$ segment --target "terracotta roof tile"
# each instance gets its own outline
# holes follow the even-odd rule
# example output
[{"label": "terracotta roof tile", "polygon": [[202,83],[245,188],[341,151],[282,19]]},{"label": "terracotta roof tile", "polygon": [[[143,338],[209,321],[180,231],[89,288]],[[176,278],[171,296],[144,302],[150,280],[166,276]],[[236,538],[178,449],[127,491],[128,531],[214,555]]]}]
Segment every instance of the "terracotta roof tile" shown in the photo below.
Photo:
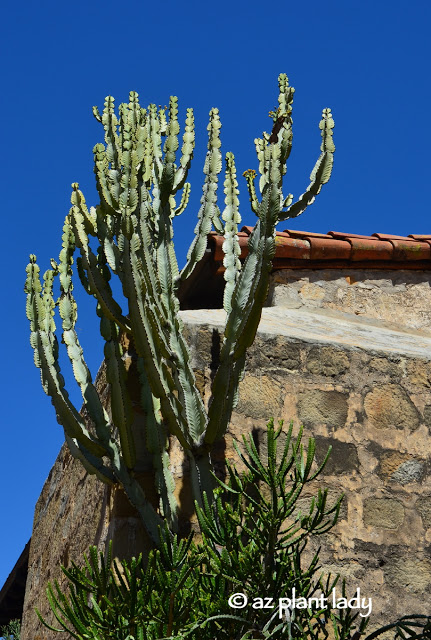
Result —
[{"label": "terracotta roof tile", "polygon": [[417,242],[410,240],[390,240],[394,248],[393,257],[394,260],[429,260],[431,256],[431,246],[426,242]]},{"label": "terracotta roof tile", "polygon": [[285,230],[285,232],[283,233],[290,235],[290,237],[296,237],[305,239],[310,238],[331,238],[331,236],[327,234],[318,233],[312,232],[307,232],[295,230]]},{"label": "terracotta roof tile", "polygon": [[386,241],[378,240],[374,238],[361,238],[352,236],[346,239],[352,246],[351,261],[386,260],[392,260],[393,247],[391,243]]},{"label": "terracotta roof tile", "polygon": [[[275,234],[276,252],[273,262],[273,269],[288,268],[346,268],[354,264],[356,268],[389,269],[416,269],[431,270],[431,235],[419,235],[399,236],[391,234],[375,233],[370,236],[331,231],[326,234],[286,229]],[[222,263],[224,255],[222,249],[224,237],[212,232],[209,237],[213,260]],[[241,249],[241,257],[245,258],[248,252],[248,239],[253,229],[251,226],[244,226],[238,235]]]},{"label": "terracotta roof tile", "polygon": [[295,238],[283,237],[277,234],[275,239],[276,247],[276,257],[279,258],[302,259],[312,259],[310,251],[310,243],[304,240]]},{"label": "terracotta roof tile", "polygon": [[328,259],[332,260],[336,259],[345,260],[349,260],[351,255],[351,245],[349,242],[342,240],[336,240],[327,235],[325,238],[310,237],[309,241],[311,245],[311,260],[326,260]]},{"label": "terracotta roof tile", "polygon": [[373,237],[364,235],[349,233],[337,232],[333,231],[329,231],[328,234],[334,238],[339,239],[347,239],[351,238],[362,239],[368,239],[373,240]]},{"label": "terracotta roof tile", "polygon": [[427,245],[431,246],[431,239],[425,239],[422,241],[420,241],[424,244],[429,244]]},{"label": "terracotta roof tile", "polygon": [[388,241],[395,240],[404,240],[408,241],[412,239],[411,238],[403,236],[394,235],[388,234],[375,233],[371,236],[376,237],[381,240],[390,240]]}]

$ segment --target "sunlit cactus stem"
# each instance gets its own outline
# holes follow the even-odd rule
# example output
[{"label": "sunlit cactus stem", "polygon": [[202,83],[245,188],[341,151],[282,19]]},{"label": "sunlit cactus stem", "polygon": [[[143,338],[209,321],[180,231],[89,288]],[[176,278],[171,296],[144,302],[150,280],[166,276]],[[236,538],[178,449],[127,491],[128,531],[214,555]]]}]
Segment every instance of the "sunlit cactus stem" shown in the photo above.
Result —
[{"label": "sunlit cactus stem", "polygon": [[[182,271],[178,267],[173,245],[173,218],[187,210],[191,188],[187,180],[195,145],[193,109],[188,109],[180,148],[177,98],[171,96],[168,109],[151,104],[145,109],[140,106],[137,93],[131,91],[128,103],[121,104],[116,116],[113,97],[106,98],[102,114],[95,106],[93,113],[104,129],[104,142],[94,146],[94,170],[100,203],[89,209],[77,183],[72,183],[72,206],[64,224],[59,262],[52,261],[41,283],[36,257],[32,255],[26,272],[27,313],[31,327],[31,345],[45,392],[50,396],[72,454],[91,472],[105,482],[120,485],[140,514],[145,527],[155,542],[158,538],[158,527],[164,517],[174,532],[178,524],[178,508],[168,454],[169,437],[177,437],[190,461],[193,496],[201,505],[202,493],[213,486],[211,448],[224,436],[238,398],[239,383],[243,375],[247,350],[254,341],[267,291],[274,252],[276,223],[302,213],[329,179],[333,165],[332,114],[325,108],[320,126],[322,138],[321,153],[310,177],[310,185],[297,201],[283,193],[283,181],[292,144],[292,107],[294,91],[284,73],[279,76],[278,109],[271,112],[272,130],[255,140],[260,178],[256,189],[256,170],[244,172],[251,209],[258,219],[249,239],[247,259],[241,264],[238,228],[241,221],[238,181],[233,153],[226,153],[223,212],[218,207],[218,180],[223,167],[220,136],[221,124],[217,108],[210,111],[202,193],[194,237]],[[225,289],[223,303],[227,315],[218,369],[212,383],[210,404],[206,407],[197,386],[187,343],[183,337],[177,293],[180,283],[189,277],[206,252],[208,235],[212,229],[224,236]],[[77,306],[73,294],[72,271],[76,251],[78,275],[86,292],[95,298],[104,348],[107,380],[110,386],[110,409],[105,408],[93,382],[76,334]],[[68,398],[59,364],[59,348],[54,317],[56,307],[61,318],[64,344],[83,398],[83,411],[79,411]],[[158,510],[149,503],[135,475],[143,445],[152,456],[156,489],[161,500]],[[140,395],[132,400],[122,344],[123,335],[128,334],[136,351]],[[109,282],[114,275],[121,283],[126,308],[116,299]],[[133,428],[136,401],[146,421],[145,433]],[[58,276],[61,294],[55,300],[52,286]]]}]

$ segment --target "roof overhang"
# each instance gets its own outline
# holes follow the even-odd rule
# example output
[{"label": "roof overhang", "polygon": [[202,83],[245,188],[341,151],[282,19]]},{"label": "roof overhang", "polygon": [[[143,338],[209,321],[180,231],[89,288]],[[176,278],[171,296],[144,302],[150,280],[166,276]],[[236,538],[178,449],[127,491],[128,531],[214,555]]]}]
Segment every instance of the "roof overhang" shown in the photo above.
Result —
[{"label": "roof overhang", "polygon": [[[276,252],[272,262],[272,270],[293,269],[318,270],[322,269],[395,270],[412,270],[431,271],[431,235],[417,235],[401,236],[379,233],[369,236],[331,231],[326,234],[293,230],[286,230],[275,234]],[[211,232],[208,237],[208,247],[207,252],[190,276],[182,285],[179,294],[182,309],[220,308],[222,304],[224,283],[223,274],[225,270],[223,263],[224,254],[223,250],[224,236]],[[248,254],[248,241],[254,227],[244,226],[238,234],[239,243],[241,251],[240,259],[244,260]]]}]

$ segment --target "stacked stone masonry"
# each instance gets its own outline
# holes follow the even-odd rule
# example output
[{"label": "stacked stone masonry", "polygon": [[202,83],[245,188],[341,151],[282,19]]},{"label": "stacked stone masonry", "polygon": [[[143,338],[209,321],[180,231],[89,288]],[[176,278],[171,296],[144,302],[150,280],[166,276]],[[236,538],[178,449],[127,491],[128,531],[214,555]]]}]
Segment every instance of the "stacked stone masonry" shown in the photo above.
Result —
[{"label": "stacked stone masonry", "polygon": [[[285,270],[273,274],[271,290],[256,340],[247,357],[246,375],[240,386],[240,397],[225,441],[215,455],[216,470],[223,475],[226,460],[235,461],[234,441],[240,443],[244,433],[263,434],[266,421],[272,416],[285,421],[284,429],[292,419],[296,431],[303,423],[306,437],[316,438],[318,461],[322,460],[330,445],[333,452],[317,485],[308,487],[301,499],[301,508],[306,509],[318,486],[327,489],[332,502],[343,492],[345,496],[337,528],[314,541],[321,546],[322,570],[342,574],[353,594],[358,586],[364,596],[373,598],[373,626],[409,613],[429,613],[429,596],[431,592],[431,484],[430,461],[431,399],[431,293],[426,272],[389,272],[339,271],[303,272]],[[103,547],[109,538],[117,538],[117,555],[128,555],[145,542],[136,517],[122,497],[88,476],[63,448],[46,483],[36,509],[25,606],[23,640],[41,640],[55,637],[38,623],[33,612],[36,605],[46,614],[45,582],[59,577],[58,564],[78,560],[91,543]],[[208,403],[224,314],[219,310],[182,311],[199,389]],[[172,441],[170,453],[180,504],[185,513],[192,511],[186,465],[179,446]],[[102,373],[99,384],[104,386]]]}]

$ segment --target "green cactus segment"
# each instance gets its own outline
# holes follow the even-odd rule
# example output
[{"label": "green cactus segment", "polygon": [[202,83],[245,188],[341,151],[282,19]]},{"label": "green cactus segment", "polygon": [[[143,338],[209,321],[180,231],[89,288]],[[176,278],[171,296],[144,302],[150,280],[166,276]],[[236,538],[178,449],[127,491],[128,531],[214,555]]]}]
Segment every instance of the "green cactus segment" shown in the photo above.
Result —
[{"label": "green cactus segment", "polygon": [[93,455],[86,450],[76,439],[69,437],[67,433],[65,433],[65,440],[71,454],[81,462],[87,472],[92,475],[96,475],[104,484],[115,485],[116,479],[112,469],[103,464],[101,458]]},{"label": "green cactus segment", "polygon": [[119,139],[117,132],[117,126],[119,122],[116,116],[114,108],[115,108],[114,99],[112,96],[107,96],[105,99],[103,114],[101,120],[105,130],[105,136],[107,159],[113,166],[117,167],[121,165],[121,155],[119,149],[120,148]]},{"label": "green cactus segment", "polygon": [[161,185],[162,203],[164,204],[168,201],[173,189],[176,171],[175,159],[177,150],[179,145],[178,140],[178,135],[180,130],[178,122],[178,99],[171,96],[169,108],[169,122],[167,126],[167,135],[164,147],[164,153],[163,170],[161,178]]},{"label": "green cactus segment", "polygon": [[[231,307],[228,316],[220,358],[220,365],[213,382],[213,399],[208,412],[208,426],[205,437],[205,443],[210,444],[224,435],[232,411],[237,401],[238,388],[244,369],[246,350],[254,341],[261,315],[261,311],[268,291],[269,277],[275,252],[275,230],[282,200],[283,161],[285,156],[282,152],[284,141],[284,123],[277,119],[274,123],[271,135],[266,134],[256,144],[261,175],[260,184],[263,199],[257,205],[257,198],[252,188],[254,174],[249,174],[248,180],[251,199],[257,211],[258,221],[249,239],[249,252],[238,278],[231,297]],[[285,84],[280,82],[280,95],[285,91]],[[288,121],[290,111],[283,118]]]},{"label": "green cactus segment", "polygon": [[222,215],[223,220],[225,221],[224,234],[224,241],[222,248],[225,255],[223,260],[223,264],[225,268],[224,277],[226,283],[224,292],[223,307],[228,314],[231,310],[231,300],[233,292],[241,267],[241,263],[239,258],[241,251],[238,238],[238,225],[241,221],[241,217],[239,211],[238,186],[234,157],[232,153],[226,154],[226,176],[224,184],[225,200],[226,207]]},{"label": "green cactus segment", "polygon": [[180,215],[186,208],[188,204],[190,196],[191,188],[191,187],[190,183],[185,183],[184,186],[180,204],[177,208],[173,207],[172,208],[174,217],[175,216]]},{"label": "green cactus segment", "polygon": [[248,189],[251,208],[256,215],[258,211],[259,204],[256,193],[255,183],[254,181],[257,174],[255,170],[248,170],[243,173],[243,175],[246,179],[247,187]]},{"label": "green cactus segment", "polygon": [[224,235],[224,226],[221,217],[221,213],[219,208],[216,204],[215,209],[215,214],[212,221],[215,231],[221,235]]},{"label": "green cactus segment", "polygon": [[161,406],[160,401],[152,395],[145,370],[143,358],[138,358],[138,368],[141,391],[141,404],[146,420],[146,442],[148,450],[152,455],[156,489],[160,498],[160,513],[167,521],[172,532],[178,529],[178,505],[174,494],[175,490],[175,482],[170,469],[170,461],[168,451],[169,444],[168,431],[161,417]]},{"label": "green cactus segment", "polygon": [[106,365],[106,376],[110,386],[112,414],[112,419],[113,423],[118,430],[122,454],[127,467],[131,470],[134,466],[136,461],[136,450],[131,427],[133,420],[133,414],[132,405],[127,388],[127,374],[122,356],[123,355],[119,339],[119,331],[116,325],[102,316],[101,321],[101,332],[105,342],[104,352]]},{"label": "green cactus segment", "polygon": [[273,136],[278,135],[276,128],[280,127],[281,136],[280,137],[280,147],[281,155],[280,159],[281,165],[281,169],[283,176],[286,172],[286,168],[285,164],[289,157],[291,152],[293,135],[292,126],[292,118],[291,118],[294,88],[289,86],[288,79],[285,74],[280,74],[278,79],[279,85],[279,99],[278,97],[279,106],[274,118],[275,129],[273,131]]},{"label": "green cactus segment", "polygon": [[[223,436],[230,418],[231,412],[235,405],[237,391],[244,369],[246,350],[253,342],[261,316],[261,310],[267,294],[272,260],[275,253],[274,233],[279,207],[279,195],[277,187],[270,189],[268,185],[259,208],[261,218],[250,236],[249,245],[249,253],[241,271],[231,299],[231,308],[225,330],[224,342],[220,355],[220,363],[212,387],[213,399],[208,412],[208,426],[204,442],[210,444]],[[266,212],[267,220],[263,219]]]},{"label": "green cactus segment", "polygon": [[203,194],[201,198],[201,205],[198,214],[198,222],[194,230],[195,238],[190,247],[187,256],[187,262],[181,273],[181,279],[184,280],[190,276],[196,265],[200,261],[204,254],[207,246],[207,237],[210,231],[214,219],[218,217],[217,200],[218,175],[222,167],[222,158],[220,150],[221,145],[220,136],[221,124],[218,109],[212,109],[210,112],[210,120],[208,126],[208,149],[204,166],[205,181],[203,187]]},{"label": "green cactus segment", "polygon": [[118,208],[119,192],[119,183],[115,172],[109,172],[109,163],[107,159],[107,155],[103,144],[99,143],[93,148],[94,162],[94,172],[96,176],[96,184],[102,206],[108,211],[110,215],[115,215]]},{"label": "green cactus segment", "polygon": [[213,492],[216,484],[213,474],[214,472],[209,452],[201,449],[201,450],[193,452],[187,451],[190,467],[190,478],[193,496],[196,496],[195,500],[200,506],[204,503],[202,501],[205,493],[209,496],[213,496]]},{"label": "green cactus segment", "polygon": [[[284,74],[279,75],[278,107],[271,113],[272,130],[255,141],[260,178],[257,194],[254,169],[244,172],[251,206],[258,219],[248,241],[248,256],[241,267],[238,227],[241,221],[238,186],[234,155],[226,154],[223,212],[217,205],[218,176],[222,167],[219,110],[210,110],[203,188],[194,239],[189,249],[185,267],[179,272],[173,241],[173,218],[187,209],[191,187],[187,180],[195,145],[194,112],[188,108],[180,153],[178,99],[171,96],[168,109],[151,104],[145,109],[140,106],[137,93],[133,92],[115,115],[114,98],[107,96],[102,114],[95,107],[92,112],[104,129],[104,142],[94,146],[94,170],[100,205],[88,208],[78,184],[73,182],[72,206],[64,224],[59,262],[52,261],[41,282],[35,256],[31,256],[27,271],[27,307],[35,365],[40,369],[43,388],[50,395],[71,451],[89,472],[109,483],[119,483],[140,514],[151,537],[157,542],[161,518],[149,503],[135,475],[139,470],[139,460],[144,444],[152,456],[160,513],[174,531],[179,522],[174,480],[169,467],[169,437],[176,436],[190,461],[192,490],[199,505],[204,491],[212,495],[213,482],[210,446],[225,433],[238,398],[238,386],[244,372],[246,352],[254,340],[267,292],[275,245],[276,222],[299,214],[312,202],[331,175],[335,147],[332,138],[334,124],[330,110],[325,108],[320,126],[322,138],[321,154],[311,174],[309,187],[294,205],[292,195],[283,196],[283,180],[292,146],[292,107],[294,91]],[[192,370],[190,352],[182,333],[177,291],[181,282],[189,277],[205,253],[212,226],[223,237],[225,287],[223,305],[228,315],[217,370],[212,383],[210,404],[207,412]],[[77,311],[72,282],[73,255],[78,248],[77,270],[85,291],[96,299],[104,348],[107,380],[110,386],[110,408],[105,408],[93,383],[76,331]],[[82,416],[70,401],[60,372],[54,314],[57,307],[61,318],[64,344],[84,400]],[[137,412],[145,416],[145,433],[139,433],[129,390],[128,375],[121,346],[123,334],[130,334],[136,351],[141,393]],[[124,300],[120,306],[109,283],[113,273],[121,283]],[[55,302],[52,289],[57,275],[60,282],[60,298]]]},{"label": "green cactus segment", "polygon": [[[63,243],[58,265],[55,266],[60,274],[60,294],[58,305],[63,327],[63,340],[72,366],[75,379],[80,387],[83,399],[90,418],[95,426],[97,436],[105,448],[109,437],[108,418],[95,388],[92,383],[91,375],[83,356],[83,351],[80,345],[75,328],[77,317],[77,306],[72,293],[73,286],[71,281],[74,244],[74,238],[70,226],[68,218],[66,218],[63,230]],[[52,286],[50,292],[52,296]]]},{"label": "green cactus segment", "polygon": [[331,175],[333,164],[333,155],[335,151],[335,146],[333,142],[333,134],[334,122],[330,109],[324,109],[322,115],[322,119],[319,125],[321,132],[322,139],[321,148],[321,153],[316,163],[310,176],[310,184],[306,191],[302,194],[296,203],[291,205],[287,210],[280,213],[280,220],[296,217],[305,211],[308,205],[312,204],[321,190],[322,186],[328,182]]},{"label": "green cactus segment", "polygon": [[50,272],[45,279],[45,286],[43,290],[40,283],[39,269],[35,261],[35,256],[31,256],[27,271],[26,291],[27,295],[27,316],[31,324],[31,335],[30,342],[35,352],[35,363],[41,371],[41,379],[44,390],[50,397],[57,414],[57,419],[69,436],[76,439],[87,451],[96,456],[102,456],[106,454],[106,449],[90,435],[81,416],[70,401],[67,393],[64,388],[64,382],[58,362],[58,342],[53,330],[52,311],[53,307],[52,290],[52,278]]},{"label": "green cactus segment", "polygon": [[101,116],[95,107],[93,110],[95,116],[103,125],[105,132],[106,151],[103,144],[98,144],[94,147],[93,151],[95,162],[95,167],[96,181],[101,201],[114,211],[118,211],[119,205],[120,188],[118,172],[114,169],[110,169],[110,165],[116,167],[120,166],[119,147],[119,143],[117,131],[118,120],[114,112],[114,99],[109,96],[105,99],[104,111]]},{"label": "green cactus segment", "polygon": [[163,520],[156,512],[151,504],[148,500],[143,489],[135,478],[126,470],[115,469],[116,477],[121,484],[130,502],[135,508],[139,514],[147,532],[155,544],[159,544],[160,539],[159,534],[160,528],[164,525]]},{"label": "green cactus segment", "polygon": [[75,329],[76,315],[75,312],[73,320],[68,311],[76,308],[76,304],[71,295],[62,293],[59,302],[60,315],[63,320],[63,341],[66,346],[67,352],[72,366],[75,379],[80,387],[85,407],[91,420],[95,426],[97,436],[105,449],[109,438],[110,431],[109,426],[109,420],[92,381],[91,375],[83,356],[83,351],[80,345]]},{"label": "green cactus segment", "polygon": [[144,491],[138,481],[126,466],[115,442],[111,441],[110,456],[111,467],[117,481],[123,489],[132,505],[136,508],[149,535],[156,544],[159,542],[159,529],[163,524],[163,520],[156,512],[147,499]]},{"label": "green cactus segment", "polygon": [[148,289],[147,296],[143,294],[151,283],[151,277],[145,278],[142,268],[142,263],[137,254],[142,255],[139,238],[134,236],[129,246],[129,259],[124,263],[125,271],[125,285],[124,292],[129,301],[129,311],[136,348],[146,365],[153,395],[161,401],[163,414],[171,432],[179,438],[182,445],[188,448],[199,438],[205,427],[205,414],[202,401],[196,388],[194,375],[190,366],[187,346],[181,335],[181,326],[176,314],[177,305],[167,293],[161,295],[160,300]]},{"label": "green cactus segment", "polygon": [[151,381],[152,391],[155,396],[161,399],[163,414],[169,425],[181,442],[183,446],[187,446],[187,441],[183,434],[184,426],[184,421],[182,417],[182,407],[178,399],[174,394],[175,384],[166,362],[170,355],[163,331],[158,321],[156,304],[145,295],[145,280],[141,273],[139,258],[136,253],[139,243],[137,238],[133,236],[131,244],[125,239],[125,249],[129,254],[124,262],[123,291],[129,302],[129,313],[131,321],[131,328],[138,354],[145,362],[148,377]]},{"label": "green cactus segment", "polygon": [[194,117],[193,110],[189,108],[187,111],[185,130],[183,137],[182,153],[180,161],[180,167],[177,169],[173,185],[173,193],[175,193],[184,186],[191,163],[195,144],[195,138]]},{"label": "green cactus segment", "polygon": [[130,330],[130,325],[128,320],[123,316],[121,308],[114,299],[109,282],[110,277],[109,270],[100,269],[100,262],[94,254],[89,244],[89,238],[86,229],[86,222],[87,218],[86,211],[83,206],[83,200],[82,193],[78,190],[78,185],[74,182],[71,201],[73,206],[70,211],[70,217],[77,247],[81,250],[81,259],[80,266],[90,293],[96,298],[106,317],[117,323],[120,328],[126,332]]}]

